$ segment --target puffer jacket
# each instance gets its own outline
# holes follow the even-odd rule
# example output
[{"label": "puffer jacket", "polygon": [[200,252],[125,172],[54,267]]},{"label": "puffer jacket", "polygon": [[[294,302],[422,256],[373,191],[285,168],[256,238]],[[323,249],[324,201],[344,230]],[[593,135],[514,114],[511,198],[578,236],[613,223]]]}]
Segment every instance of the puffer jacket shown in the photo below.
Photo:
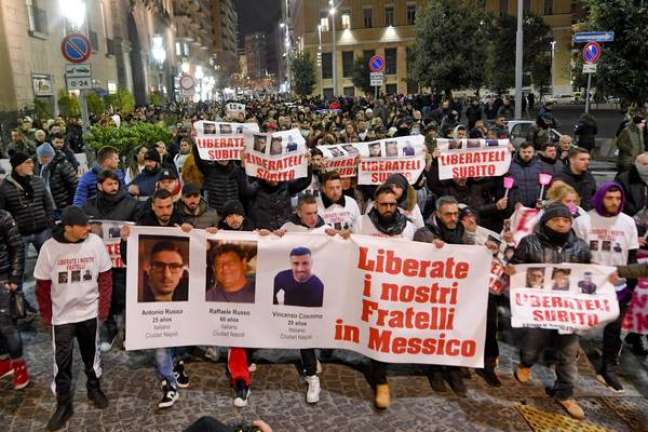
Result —
[{"label": "puffer jacket", "polygon": [[578,238],[572,230],[566,243],[562,246],[557,246],[550,241],[543,225],[539,225],[535,233],[527,236],[522,239],[515,250],[511,264],[524,264],[539,263],[558,264],[567,262],[589,264],[591,261],[591,253],[587,244],[584,240]]},{"label": "puffer jacket", "polygon": [[85,203],[82,208],[87,215],[92,218],[99,219],[121,221],[135,221],[139,214],[140,210],[140,203],[129,195],[126,191],[120,190],[115,197],[106,196],[103,192],[98,191],[96,196]]},{"label": "puffer jacket", "polygon": [[539,197],[541,186],[539,182],[539,175],[542,171],[542,166],[536,156],[528,162],[522,161],[517,153],[510,167],[510,174],[514,179],[515,185],[512,191],[515,195],[514,201],[518,201],[527,207],[535,207],[536,203]]},{"label": "puffer jacket", "polygon": [[17,226],[13,218],[10,213],[4,210],[0,210],[0,277],[7,277],[9,282],[19,284],[22,280],[23,274],[24,248],[21,236]]},{"label": "puffer jacket", "polygon": [[43,178],[48,180],[49,184],[49,189],[57,209],[62,209],[72,204],[75,192],[79,181],[77,175],[77,171],[70,163],[63,152],[57,151],[53,159],[45,168],[42,174]]},{"label": "puffer jacket", "polygon": [[211,162],[201,159],[195,145],[192,154],[197,167],[204,176],[203,188],[207,191],[208,201],[208,205],[220,213],[223,209],[224,204],[231,200],[241,201],[241,195],[245,182],[247,181],[245,173],[235,162],[229,161],[225,166],[216,162]]},{"label": "puffer jacket", "polygon": [[210,227],[217,227],[220,219],[217,211],[209,207],[204,199],[201,199],[199,206],[197,215],[190,212],[182,200],[178,201],[176,205],[177,210],[187,223],[191,224],[194,228],[203,229]]},{"label": "puffer jacket", "polygon": [[648,205],[648,185],[641,179],[635,166],[633,165],[629,170],[619,174],[615,180],[621,184],[625,193],[626,200],[624,203],[623,212],[631,216],[633,216]]},{"label": "puffer jacket", "polygon": [[21,235],[26,235],[40,232],[50,227],[54,220],[53,207],[53,200],[42,179],[36,176],[31,176],[30,182],[33,189],[33,195],[31,201],[27,198],[24,190],[11,176],[7,176],[2,182],[0,186],[0,209],[4,209],[11,213],[17,224]]}]

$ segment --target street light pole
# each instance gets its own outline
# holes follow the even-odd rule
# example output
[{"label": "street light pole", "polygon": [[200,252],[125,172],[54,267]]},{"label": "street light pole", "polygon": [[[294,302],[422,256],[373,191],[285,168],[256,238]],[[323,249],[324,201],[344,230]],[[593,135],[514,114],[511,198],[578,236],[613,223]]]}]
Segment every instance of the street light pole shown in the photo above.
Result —
[{"label": "street light pole", "polygon": [[555,65],[555,53],[556,41],[552,41],[550,42],[551,48],[551,54],[552,58],[551,67],[551,76],[552,94],[554,95],[556,94],[555,87],[555,73],[554,69]]},{"label": "street light pole", "polygon": [[332,18],[332,58],[333,92],[333,96],[335,97],[337,90],[336,53],[336,18],[335,16],[336,10],[332,0],[330,2],[331,5],[330,14]]},{"label": "street light pole", "polygon": [[522,108],[523,60],[523,0],[517,0],[517,22],[516,45],[515,77],[515,118],[519,120],[522,116]]},{"label": "street light pole", "polygon": [[320,93],[322,100],[324,99],[323,88],[323,84],[322,61],[322,27],[320,23],[317,27],[318,33],[318,57],[317,61],[318,65],[320,81]]}]

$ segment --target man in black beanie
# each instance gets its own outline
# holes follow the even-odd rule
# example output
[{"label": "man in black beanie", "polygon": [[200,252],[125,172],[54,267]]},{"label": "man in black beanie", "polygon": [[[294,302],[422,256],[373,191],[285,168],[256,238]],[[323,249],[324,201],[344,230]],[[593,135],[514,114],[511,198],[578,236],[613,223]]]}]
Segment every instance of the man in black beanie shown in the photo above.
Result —
[{"label": "man in black beanie", "polygon": [[146,154],[144,163],[145,167],[128,186],[128,192],[141,200],[145,200],[152,196],[161,170],[161,157],[159,153],[156,149],[149,149]]},{"label": "man in black beanie", "polygon": [[221,218],[218,227],[219,229],[235,231],[253,231],[255,227],[252,221],[246,217],[245,211],[243,205],[237,200],[230,200],[223,205],[223,209],[220,215]]},{"label": "man in black beanie", "polygon": [[[42,179],[33,174],[34,164],[31,158],[24,153],[16,152],[10,159],[12,170],[11,175],[6,177],[0,185],[0,208],[9,211],[15,220],[23,242],[24,250],[22,268],[25,268],[25,258],[29,245],[32,243],[38,253],[43,244],[51,235],[50,228],[54,219],[53,200]],[[17,290],[21,290],[21,284]]]},{"label": "man in black beanie", "polygon": [[[557,378],[554,386],[546,391],[575,419],[583,419],[585,415],[582,409],[573,398],[574,392],[574,385],[578,375],[577,358],[579,347],[578,335],[560,333],[556,330],[530,328],[522,329],[520,353],[520,363],[515,371],[515,378],[523,384],[531,380],[531,368],[537,361],[545,349],[550,347],[555,350],[557,356],[556,371]],[[578,238],[572,229],[572,215],[568,207],[560,203],[553,203],[545,208],[536,232],[522,239],[515,251],[511,264],[529,264],[544,263],[548,264],[577,263],[590,264],[592,255],[586,242]]]}]

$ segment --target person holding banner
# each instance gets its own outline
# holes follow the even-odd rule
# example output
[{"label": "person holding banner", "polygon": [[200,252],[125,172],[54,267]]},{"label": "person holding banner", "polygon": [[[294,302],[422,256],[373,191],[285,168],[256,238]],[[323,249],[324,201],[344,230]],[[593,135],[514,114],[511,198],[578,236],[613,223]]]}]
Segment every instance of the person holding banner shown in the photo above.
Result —
[{"label": "person holding banner", "polygon": [[218,225],[218,229],[230,231],[253,231],[255,228],[252,222],[246,215],[243,205],[237,200],[234,200],[226,202],[220,215],[221,219]]},{"label": "person holding banner", "polygon": [[345,195],[342,186],[342,180],[337,172],[333,171],[325,174],[322,181],[322,194],[317,197],[318,214],[322,217],[325,223],[330,227],[340,232],[345,231],[354,232],[361,216],[359,207],[355,199],[349,196]]},{"label": "person holding banner", "polygon": [[[185,371],[184,362],[180,360],[176,361],[176,350],[172,348],[160,348],[155,350],[156,362],[158,373],[162,379],[161,385],[162,397],[158,404],[158,408],[167,408],[173,406],[179,397],[177,387],[184,388],[189,387],[189,378]],[[168,299],[169,279],[173,278],[175,284],[170,291],[172,300],[176,290],[186,296],[187,290],[186,285],[178,289],[179,283],[186,284],[187,281],[178,270],[184,265],[184,261],[180,262],[179,253],[173,251],[171,246],[161,245],[151,253],[151,261],[157,253],[163,253],[173,261],[164,262],[158,265],[149,264],[149,272],[153,272],[155,277],[150,280],[149,287],[153,298],[148,297],[143,301],[158,301],[154,292],[158,291]],[[176,226],[186,233],[193,229],[175,209],[171,193],[165,189],[158,189],[151,198],[149,207],[137,221],[137,225],[147,226],[170,227]],[[123,262],[127,263],[127,240],[130,234],[130,228],[127,224],[121,228],[121,236],[120,251]],[[159,285],[160,289],[155,289]]]},{"label": "person holding banner", "polygon": [[78,207],[69,206],[63,210],[61,223],[54,230],[53,237],[46,241],[41,249],[35,266],[36,292],[42,320],[47,327],[52,326],[52,342],[54,353],[54,382],[52,388],[57,398],[57,408],[47,424],[48,430],[57,430],[63,427],[73,413],[72,371],[74,340],[78,342],[87,378],[87,397],[98,409],[105,409],[109,403],[99,384],[102,373],[99,345],[97,339],[99,324],[108,318],[112,290],[111,261],[103,242],[98,236],[91,234],[88,216]]},{"label": "person holding banner", "polygon": [[[413,240],[426,243],[434,243],[437,247],[441,247],[445,244],[472,244],[471,240],[459,219],[459,208],[457,200],[451,196],[442,196],[435,201],[436,210],[425,226],[416,231]],[[434,390],[440,392],[446,392],[444,377],[452,389],[458,396],[465,396],[467,392],[464,379],[462,368],[451,366],[430,366],[430,381]],[[499,351],[495,341],[495,346],[491,348],[489,356],[488,347],[485,353],[486,359],[485,363],[486,367],[484,375],[494,382],[498,379],[494,371]]]},{"label": "person holding banner", "polygon": [[[574,228],[577,234],[589,243],[592,256],[592,260],[595,264],[615,266],[633,264],[637,262],[637,254],[639,247],[637,228],[633,219],[629,216],[621,212],[624,206],[625,196],[622,186],[616,182],[605,182],[597,190],[592,201],[594,208],[588,213],[590,218],[580,218],[576,220]],[[628,308],[636,283],[632,281],[619,280],[615,285],[620,311],[618,318],[604,327],[603,334],[602,360],[597,379],[615,392],[624,392],[623,386],[617,375],[620,354],[622,349],[621,328],[625,313]]]},{"label": "person holding banner", "polygon": [[[528,328],[521,331],[524,336],[521,340],[520,362],[514,373],[516,379],[522,383],[528,383],[531,379],[531,368],[538,360],[545,349],[554,348],[557,358],[555,369],[557,378],[553,387],[547,391],[571,416],[577,419],[585,419],[585,413],[573,398],[574,392],[574,385],[578,375],[577,358],[579,347],[579,338],[577,334],[563,334],[558,331],[538,328]],[[576,236],[572,228],[573,221],[571,212],[563,203],[552,203],[545,208],[538,227],[534,233],[522,238],[511,260],[511,264],[536,264],[550,263],[559,264],[568,262],[590,264],[592,255],[586,242]],[[509,272],[515,271],[509,268]]]},{"label": "person holding banner", "polygon": [[212,227],[217,227],[220,219],[216,210],[209,208],[206,201],[202,197],[200,193],[200,189],[196,186],[192,184],[185,184],[182,189],[182,197],[176,204],[177,209],[187,223],[189,223],[195,228],[204,229]]},{"label": "person holding banner", "polygon": [[[122,189],[117,175],[114,171],[104,170],[97,176],[97,195],[85,203],[81,209],[91,218],[100,220],[127,221],[134,222],[139,211],[138,202]],[[126,270],[122,267],[118,267],[114,264],[112,269],[113,287],[110,314],[101,329],[101,348],[103,352],[109,351],[119,331],[123,329],[123,320],[119,318],[125,310],[126,280]]]},{"label": "person holding banner", "polygon": [[327,225],[322,217],[318,214],[319,210],[316,198],[313,195],[307,194],[299,197],[296,213],[292,214],[287,222],[278,230],[274,232],[280,236],[287,232],[334,233],[337,231]]}]

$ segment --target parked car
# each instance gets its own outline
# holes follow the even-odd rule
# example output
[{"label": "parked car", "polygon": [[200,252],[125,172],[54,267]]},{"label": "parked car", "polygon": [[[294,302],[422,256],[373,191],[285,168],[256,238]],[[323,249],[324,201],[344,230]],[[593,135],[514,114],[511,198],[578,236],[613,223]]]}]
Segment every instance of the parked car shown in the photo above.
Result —
[{"label": "parked car", "polygon": [[[526,138],[529,131],[535,124],[535,122],[530,120],[511,120],[506,123],[511,141],[516,148],[524,142],[526,141]],[[558,143],[560,138],[563,135],[555,129],[551,127],[551,136],[552,142]]]}]

